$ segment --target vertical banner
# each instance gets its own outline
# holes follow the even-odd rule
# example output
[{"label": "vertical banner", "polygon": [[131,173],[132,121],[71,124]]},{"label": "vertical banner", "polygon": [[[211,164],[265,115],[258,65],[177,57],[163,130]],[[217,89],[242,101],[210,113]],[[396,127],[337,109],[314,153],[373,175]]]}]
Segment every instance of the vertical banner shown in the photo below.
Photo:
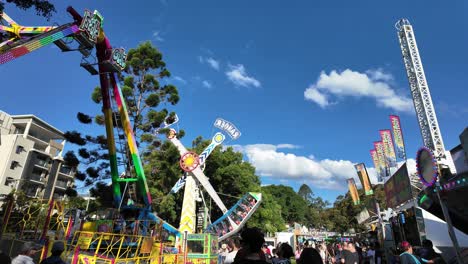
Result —
[{"label": "vertical banner", "polygon": [[360,201],[357,189],[355,182],[353,178],[348,178],[350,179],[347,179],[349,189],[354,205],[356,205],[360,204]]},{"label": "vertical banner", "polygon": [[364,190],[366,196],[367,195],[372,195],[373,193],[373,192],[369,176],[367,172],[366,167],[364,163],[360,163],[355,165],[354,165],[360,180]]},{"label": "vertical banner", "polygon": [[387,163],[389,167],[397,167],[396,160],[396,156],[393,143],[391,132],[389,129],[385,129],[387,130],[381,130],[379,131],[381,138],[383,144],[385,157],[387,158]]},{"label": "vertical banner", "polygon": [[379,160],[380,168],[383,172],[383,176],[386,177],[390,176],[390,173],[387,164],[387,158],[386,160],[383,144],[381,141],[377,141],[379,142],[374,142],[374,147],[377,153],[378,158]]},{"label": "vertical banner", "polygon": [[377,174],[378,182],[383,182],[383,171],[381,170],[380,163],[377,153],[375,149],[371,149],[370,152],[373,162],[376,173]]},{"label": "vertical banner", "polygon": [[393,135],[395,142],[395,147],[399,158],[405,160],[406,160],[406,156],[404,143],[400,121],[399,116],[394,115],[390,115],[390,119],[392,127]]}]

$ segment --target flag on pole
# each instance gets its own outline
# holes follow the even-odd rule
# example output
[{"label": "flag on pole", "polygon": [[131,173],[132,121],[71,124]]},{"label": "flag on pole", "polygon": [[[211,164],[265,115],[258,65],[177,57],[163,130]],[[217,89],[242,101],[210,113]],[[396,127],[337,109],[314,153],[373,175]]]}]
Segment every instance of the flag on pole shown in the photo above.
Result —
[{"label": "flag on pole", "polygon": [[353,178],[348,178],[350,179],[347,179],[349,189],[354,205],[359,205],[360,203],[360,201],[357,189],[355,182]]},{"label": "flag on pole", "polygon": [[380,141],[376,141],[378,142],[374,142],[374,147],[377,153],[377,154],[379,161],[380,167],[383,172],[383,176],[386,177],[390,176],[390,172],[387,165],[387,160],[385,156],[383,145],[384,144]]},{"label": "flag on pole", "polygon": [[400,120],[399,116],[394,115],[390,115],[390,119],[392,127],[393,135],[393,137],[395,141],[395,146],[397,154],[400,159],[406,160],[405,146],[404,143],[401,126]]},{"label": "flag on pole", "polygon": [[383,171],[381,170],[380,163],[377,153],[375,149],[371,149],[370,152],[373,162],[375,170],[377,174],[378,182],[383,182]]},{"label": "flag on pole", "polygon": [[389,129],[384,129],[386,130],[381,130],[379,131],[383,145],[385,157],[386,157],[388,166],[391,167],[397,167],[396,160],[396,156],[393,143],[391,132]]},{"label": "flag on pole", "polygon": [[354,165],[364,190],[366,196],[367,195],[372,195],[373,193],[373,192],[369,176],[367,172],[366,167],[364,163],[361,163]]}]

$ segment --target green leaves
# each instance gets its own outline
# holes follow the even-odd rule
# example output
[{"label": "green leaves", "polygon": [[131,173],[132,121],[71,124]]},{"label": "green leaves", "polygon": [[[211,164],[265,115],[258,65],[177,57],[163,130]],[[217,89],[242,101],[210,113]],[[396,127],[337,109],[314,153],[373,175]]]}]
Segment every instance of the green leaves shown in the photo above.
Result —
[{"label": "green leaves", "polygon": [[150,134],[144,133],[146,134],[142,134],[140,138],[141,142],[145,142],[148,143],[153,141],[154,137],[152,134]]},{"label": "green leaves", "polygon": [[80,122],[84,124],[89,124],[93,121],[92,120],[90,116],[80,112],[78,112],[77,117]]},{"label": "green leaves", "polygon": [[125,98],[132,96],[133,96],[133,89],[131,87],[124,85],[122,88],[122,93]]},{"label": "green leaves", "polygon": [[105,121],[105,119],[103,115],[96,115],[94,119],[94,122],[99,125],[104,125]]},{"label": "green leaves", "polygon": [[160,103],[160,99],[158,95],[154,93],[153,93],[149,95],[148,96],[145,100],[146,105],[148,105],[150,107],[157,107],[159,104]]},{"label": "green leaves", "polygon": [[75,154],[71,151],[67,151],[69,152],[66,152],[63,158],[64,159],[64,163],[68,166],[73,167],[77,167],[79,165],[79,161]]},{"label": "green leaves", "polygon": [[[55,6],[49,1],[45,0],[8,0],[5,2],[14,4],[19,8],[25,10],[30,9],[28,8],[34,7],[37,15],[43,16],[44,17],[48,19],[46,20],[50,20],[52,14],[56,12]],[[4,7],[4,3],[3,0],[0,4],[0,12],[3,12]]]},{"label": "green leaves", "polygon": [[101,103],[102,99],[101,88],[99,87],[95,87],[92,93],[91,97],[94,102],[98,104]]},{"label": "green leaves", "polygon": [[75,131],[69,131],[65,132],[64,136],[66,140],[70,142],[71,143],[76,144],[80,146],[82,146],[86,145],[87,142],[86,141],[81,135],[82,134],[78,132],[74,130]]}]

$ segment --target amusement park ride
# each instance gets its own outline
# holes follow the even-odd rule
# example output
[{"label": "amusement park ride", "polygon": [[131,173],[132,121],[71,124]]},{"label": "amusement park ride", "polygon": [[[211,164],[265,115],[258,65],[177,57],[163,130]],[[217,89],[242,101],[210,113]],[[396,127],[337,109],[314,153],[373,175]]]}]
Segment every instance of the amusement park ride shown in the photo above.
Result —
[{"label": "amusement park ride", "polygon": [[[168,135],[168,139],[177,147],[181,156],[180,161],[181,168],[186,172],[183,178],[185,181],[185,190],[179,230],[191,234],[195,232],[196,207],[195,200],[195,195],[198,189],[196,185],[196,181],[201,184],[219,208],[223,213],[222,217],[214,222],[205,229],[206,233],[216,233],[220,242],[238,232],[259,206],[262,199],[261,193],[248,193],[241,198],[229,211],[216,192],[203,172],[202,168],[205,162],[214,149],[224,141],[226,137],[223,133],[217,132],[213,137],[211,142],[199,156],[193,152],[188,151],[176,137],[177,133],[174,129],[171,129]],[[223,119],[219,118],[214,122],[214,126],[226,132],[232,139],[237,139],[240,135],[240,131],[231,123]]]},{"label": "amusement park ride", "polygon": [[[448,181],[456,172],[455,166],[450,152],[445,150],[443,141],[425,74],[416,41],[412,25],[407,19],[400,19],[395,25],[397,31],[404,63],[406,70],[416,114],[422,137],[424,146],[418,150],[416,159],[417,165],[417,172],[423,184],[427,187],[432,187],[436,193],[442,209],[445,220],[447,222],[448,232],[454,246],[458,262],[462,264],[458,243],[451,221],[446,202],[442,199],[439,191],[443,189],[440,185],[440,180]],[[444,179],[440,178],[443,175]]]},{"label": "amusement park ride", "polygon": [[[80,66],[93,75],[99,75],[102,97],[111,174],[114,205],[122,211],[133,211],[133,222],[125,227],[125,219],[113,219],[77,224],[78,218],[64,215],[62,206],[56,201],[48,201],[46,205],[35,211],[46,210],[45,220],[36,226],[36,230],[41,227],[43,231],[34,231],[30,239],[38,239],[46,245],[58,239],[67,241],[67,258],[74,263],[216,263],[218,242],[238,232],[259,206],[262,199],[260,193],[248,193],[228,211],[202,171],[202,167],[213,150],[224,141],[226,136],[220,132],[215,134],[210,145],[199,155],[187,150],[177,138],[175,130],[171,129],[168,138],[178,149],[181,155],[180,166],[186,172],[179,184],[185,183],[185,193],[180,228],[176,229],[158,217],[151,210],[152,201],[127,110],[126,104],[118,82],[118,73],[126,68],[126,54],[123,48],[112,48],[110,41],[103,31],[103,18],[97,10],[93,12],[86,10],[83,17],[72,8],[66,8],[75,21],[59,26],[35,27],[21,26],[3,12],[1,16],[0,30],[7,38],[0,43],[0,64],[4,64],[54,42],[63,52],[79,51],[83,56]],[[194,224],[196,213],[195,195],[197,182],[202,185],[224,214],[221,218],[211,224],[200,234],[195,234]],[[26,238],[22,235],[33,229],[24,218],[16,222],[11,219],[15,207],[13,199],[7,206],[4,215],[0,239],[9,234],[16,239]],[[114,126],[113,120],[117,115],[120,119],[127,143],[130,161],[124,163],[134,167],[125,169],[125,173],[119,174],[119,169],[123,168],[117,156],[114,130],[119,129]],[[121,206],[124,199],[121,188],[121,184],[137,184],[143,203],[143,207]],[[214,125],[234,139],[240,136],[240,132],[230,123],[222,119],[216,121]],[[52,237],[50,223],[62,228],[61,232],[56,231]],[[34,214],[29,208],[24,217],[30,219]],[[91,62],[93,48],[97,49],[95,62]],[[190,247],[199,242],[198,251]],[[40,258],[47,256],[47,246]]]}]

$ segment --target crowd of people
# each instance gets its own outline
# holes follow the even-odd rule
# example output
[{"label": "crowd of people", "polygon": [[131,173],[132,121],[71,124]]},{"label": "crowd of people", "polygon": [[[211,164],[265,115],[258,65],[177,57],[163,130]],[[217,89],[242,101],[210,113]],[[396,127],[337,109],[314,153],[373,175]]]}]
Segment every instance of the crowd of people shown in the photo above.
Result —
[{"label": "crowd of people", "polygon": [[445,263],[439,254],[434,251],[431,240],[424,240],[422,246],[416,250],[406,240],[399,244],[398,251],[394,250],[387,255],[377,242],[368,244],[355,242],[328,243],[322,242],[306,242],[297,246],[295,252],[289,243],[280,243],[274,248],[265,244],[264,234],[258,229],[254,228],[246,228],[241,234],[240,238],[235,237],[228,240],[221,248],[219,254],[219,262],[222,264],[263,264],[267,263],[276,264],[291,264],[293,259],[298,264],[380,264],[384,263],[395,264],[399,263],[404,264]]},{"label": "crowd of people", "polygon": [[[43,250],[43,245],[37,244],[33,242],[25,242],[21,247],[17,255],[12,259],[7,253],[0,251],[0,264],[36,264],[34,258]],[[65,249],[65,244],[61,241],[57,241],[52,244],[51,255],[40,262],[40,264],[66,264],[60,256],[61,256]]]}]

